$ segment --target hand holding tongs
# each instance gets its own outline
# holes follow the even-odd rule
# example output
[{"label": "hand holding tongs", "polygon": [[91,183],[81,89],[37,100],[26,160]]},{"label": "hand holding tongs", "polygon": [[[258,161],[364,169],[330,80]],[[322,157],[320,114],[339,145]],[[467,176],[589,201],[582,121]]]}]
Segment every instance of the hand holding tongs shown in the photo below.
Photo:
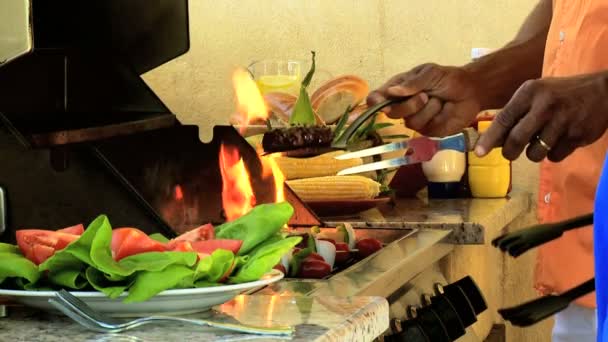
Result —
[{"label": "hand holding tongs", "polygon": [[[342,160],[383,154],[394,151],[404,150],[404,156],[383,161],[367,164],[345,169],[339,172],[338,175],[344,175],[396,167],[428,161],[440,150],[456,150],[464,153],[473,149],[479,138],[477,131],[471,128],[467,128],[463,132],[443,138],[418,137],[399,142],[391,143],[337,156],[334,158]],[[406,98],[392,99],[378,104],[370,108],[359,116],[332,144],[333,148],[345,149],[349,140],[357,131],[360,126],[376,113],[383,108],[390,105],[407,100],[409,97]]]}]

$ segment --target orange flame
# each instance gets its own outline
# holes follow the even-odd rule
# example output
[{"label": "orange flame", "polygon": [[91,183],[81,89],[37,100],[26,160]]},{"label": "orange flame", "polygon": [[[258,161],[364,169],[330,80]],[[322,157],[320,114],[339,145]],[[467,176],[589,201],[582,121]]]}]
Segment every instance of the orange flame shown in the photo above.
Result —
[{"label": "orange flame", "polygon": [[174,193],[175,199],[179,201],[183,200],[183,191],[180,185],[178,185],[180,184],[176,185],[174,189]]},{"label": "orange flame", "polygon": [[273,177],[275,188],[275,203],[283,202],[285,200],[284,189],[284,184],[285,178],[276,161],[275,158],[281,154],[270,154],[272,155],[260,156],[262,164],[262,174],[265,179]]},{"label": "orange flame", "polygon": [[[265,122],[268,118],[268,111],[262,95],[261,94],[255,82],[247,71],[243,69],[237,69],[233,75],[233,86],[236,94],[237,106],[237,113],[241,116],[240,120],[242,125],[249,124],[254,121],[260,119]],[[245,127],[240,128],[242,134],[244,131]]]},{"label": "orange flame", "polygon": [[256,201],[251,184],[249,174],[241,157],[237,149],[233,147],[222,144],[220,148],[220,153],[219,162],[223,185],[222,192],[222,201],[223,207],[227,221],[231,221],[249,212],[255,205]]}]

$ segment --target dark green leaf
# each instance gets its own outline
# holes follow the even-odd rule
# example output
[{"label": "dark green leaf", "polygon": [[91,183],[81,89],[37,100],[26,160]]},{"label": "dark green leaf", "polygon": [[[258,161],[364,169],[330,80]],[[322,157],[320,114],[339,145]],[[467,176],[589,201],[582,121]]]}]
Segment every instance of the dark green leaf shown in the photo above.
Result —
[{"label": "dark green leaf", "polygon": [[87,268],[85,275],[88,281],[94,289],[103,293],[110,298],[114,299],[120,296],[129,287],[132,282],[131,280],[125,280],[118,282],[113,282],[108,280],[103,273],[99,271],[92,267]]},{"label": "dark green leaf", "polygon": [[334,131],[334,141],[338,139],[338,138],[341,134],[345,126],[348,121],[349,115],[351,111],[352,110],[350,105],[349,105],[339,120]]}]

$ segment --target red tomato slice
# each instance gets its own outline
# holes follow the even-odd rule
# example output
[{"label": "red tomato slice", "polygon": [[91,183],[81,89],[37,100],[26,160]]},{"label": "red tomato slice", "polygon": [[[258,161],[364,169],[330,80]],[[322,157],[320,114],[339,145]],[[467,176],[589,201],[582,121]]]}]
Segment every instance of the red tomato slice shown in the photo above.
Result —
[{"label": "red tomato slice", "polygon": [[196,252],[203,253],[212,254],[214,250],[221,249],[228,250],[236,255],[238,252],[243,242],[244,241],[239,240],[219,239],[213,239],[215,240],[198,241],[192,242],[192,246]]},{"label": "red tomato slice", "polygon": [[40,245],[36,245],[32,247],[31,254],[28,258],[27,254],[26,257],[38,265],[40,264],[52,256],[55,252],[55,250],[51,247]]},{"label": "red tomato slice", "polygon": [[215,238],[215,233],[214,228],[212,224],[206,224],[199,227],[182,234],[172,240],[179,241],[192,241],[190,242],[205,240],[211,240]]},{"label": "red tomato slice", "polygon": [[84,228],[83,224],[79,224],[77,225],[61,229],[56,232],[69,233],[67,234],[82,235],[84,232]]},{"label": "red tomato slice", "polygon": [[111,247],[113,258],[118,261],[125,257],[142,253],[155,251],[160,252],[165,251],[166,249],[165,245],[148,237],[146,233],[135,228],[119,228],[114,230],[113,229]]},{"label": "red tomato slice", "polygon": [[60,232],[46,230],[32,229],[16,230],[16,239],[20,250],[29,260],[37,264],[41,263],[53,255],[55,251],[63,249],[70,243],[78,239],[80,235],[71,234]]},{"label": "red tomato slice", "polygon": [[173,241],[175,242],[169,245],[167,245],[167,249],[173,251],[191,252],[195,250],[193,248],[190,241]]}]

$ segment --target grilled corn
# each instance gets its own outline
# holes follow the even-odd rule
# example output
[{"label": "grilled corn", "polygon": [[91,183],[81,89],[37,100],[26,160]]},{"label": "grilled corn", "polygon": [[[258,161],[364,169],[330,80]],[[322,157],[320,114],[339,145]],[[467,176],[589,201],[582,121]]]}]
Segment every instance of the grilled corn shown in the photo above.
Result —
[{"label": "grilled corn", "polygon": [[304,201],[316,201],[321,200],[325,201],[338,200],[349,200],[372,199],[378,196],[380,192],[381,184],[364,176],[354,175],[348,176],[331,176],[307,178],[287,181],[288,186]]},{"label": "grilled corn", "polygon": [[356,158],[345,160],[338,160],[333,157],[345,153],[344,151],[336,151],[323,154],[318,156],[307,158],[296,158],[280,156],[275,158],[275,160],[287,180],[327,176],[335,176],[340,171],[347,168],[364,164],[362,158]]}]

